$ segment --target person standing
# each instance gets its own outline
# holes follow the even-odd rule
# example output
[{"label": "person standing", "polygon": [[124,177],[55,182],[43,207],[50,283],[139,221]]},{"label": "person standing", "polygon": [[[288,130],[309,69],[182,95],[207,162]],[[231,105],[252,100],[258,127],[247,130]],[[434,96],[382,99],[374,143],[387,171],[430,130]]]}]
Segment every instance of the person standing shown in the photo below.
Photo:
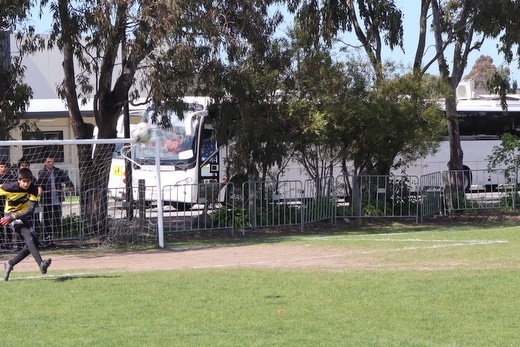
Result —
[{"label": "person standing", "polygon": [[17,181],[5,183],[0,186],[0,196],[6,196],[6,202],[4,216],[0,220],[0,225],[7,226],[12,232],[16,232],[24,241],[24,246],[13,259],[4,262],[4,280],[8,281],[11,272],[14,266],[31,254],[37,263],[42,274],[46,274],[49,267],[52,261],[50,258],[43,260],[39,251],[39,241],[37,236],[34,231],[32,221],[35,205],[38,200],[38,189],[33,183],[33,176],[30,169],[24,168],[19,170]]},{"label": "person standing", "polygon": [[16,180],[16,176],[11,173],[10,168],[10,164],[4,159],[0,159],[0,184],[11,181],[15,181]]},{"label": "person standing", "polygon": [[48,236],[53,235],[53,230],[57,229],[61,231],[62,215],[62,202],[64,199],[63,186],[67,187],[71,192],[74,191],[74,187],[73,183],[65,171],[60,169],[55,166],[55,158],[50,154],[45,160],[44,168],[39,171],[36,185],[42,189],[40,203],[43,209],[43,219],[45,232]]},{"label": "person standing", "polygon": [[[8,182],[15,181],[16,181],[16,177],[11,171],[9,162],[3,159],[0,159],[0,185]],[[4,205],[2,202],[1,208],[2,206],[2,210],[3,212],[3,207]]]},{"label": "person standing", "polygon": [[25,157],[21,157],[18,162],[18,166],[19,170],[21,168],[30,168],[30,164]]},{"label": "person standing", "polygon": [[[12,181],[16,181],[16,176],[10,171],[10,167],[9,162],[4,159],[0,159],[0,185]],[[0,238],[2,239],[2,247],[6,249],[12,249],[12,233],[8,231],[5,227],[0,227],[1,234]],[[5,206],[5,197],[0,195],[0,212],[3,213]]]},{"label": "person standing", "polygon": [[[16,176],[14,176],[10,170],[10,167],[9,162],[3,159],[0,159],[0,185],[1,185],[7,182],[14,181],[16,180]],[[0,211],[4,211],[5,201],[5,197],[0,197]]]}]

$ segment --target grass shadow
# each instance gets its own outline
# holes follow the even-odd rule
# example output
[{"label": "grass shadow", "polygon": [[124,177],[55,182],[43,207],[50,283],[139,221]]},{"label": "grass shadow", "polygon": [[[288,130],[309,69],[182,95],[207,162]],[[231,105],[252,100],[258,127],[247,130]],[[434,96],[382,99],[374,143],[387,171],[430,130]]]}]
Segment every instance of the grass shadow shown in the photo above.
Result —
[{"label": "grass shadow", "polygon": [[103,274],[96,275],[92,274],[86,275],[79,274],[77,275],[70,274],[66,275],[63,275],[53,279],[52,280],[56,282],[64,282],[73,280],[78,279],[92,279],[107,278],[107,279],[118,278],[122,276],[110,275],[101,275]]}]

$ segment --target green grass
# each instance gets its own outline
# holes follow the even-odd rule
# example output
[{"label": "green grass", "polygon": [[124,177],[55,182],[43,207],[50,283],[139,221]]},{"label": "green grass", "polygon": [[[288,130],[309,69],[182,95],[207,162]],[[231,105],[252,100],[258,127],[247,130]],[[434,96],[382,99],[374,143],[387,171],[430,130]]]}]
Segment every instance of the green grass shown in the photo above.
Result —
[{"label": "green grass", "polygon": [[79,202],[79,196],[76,196],[69,195],[65,196],[64,202],[70,203],[75,202]]},{"label": "green grass", "polygon": [[352,267],[312,269],[205,269],[174,271],[123,272],[82,272],[80,268],[73,274],[58,273],[54,271],[45,277],[13,272],[11,280],[0,284],[0,294],[3,302],[0,329],[3,345],[70,346],[520,346],[518,330],[520,299],[520,228],[471,226],[435,228],[419,226],[395,226],[361,231],[337,232],[327,235],[296,235],[264,240],[266,247],[276,247],[281,244],[302,244],[361,253],[378,263],[379,267]]}]

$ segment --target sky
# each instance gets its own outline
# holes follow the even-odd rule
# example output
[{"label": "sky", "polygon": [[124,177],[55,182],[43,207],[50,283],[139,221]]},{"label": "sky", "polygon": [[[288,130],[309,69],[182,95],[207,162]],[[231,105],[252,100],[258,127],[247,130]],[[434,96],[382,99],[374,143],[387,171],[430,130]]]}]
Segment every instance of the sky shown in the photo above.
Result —
[{"label": "sky", "polygon": [[[401,63],[406,67],[411,67],[412,65],[419,35],[419,24],[421,1],[417,0],[395,0],[396,5],[403,12],[403,24],[404,34],[403,38],[404,44],[404,54],[400,47],[391,51],[387,46],[383,50],[383,59]],[[482,55],[487,55],[493,58],[493,63],[497,68],[501,66],[506,67],[503,57],[500,56],[496,47],[498,40],[491,40],[487,39],[484,43],[480,50],[471,52],[468,58],[468,63],[463,75],[469,74],[476,60]],[[426,45],[427,48],[423,62],[424,63],[432,59],[435,53],[433,33],[427,34]],[[511,81],[516,80],[520,83],[520,70],[518,66],[518,61],[514,61],[509,65]],[[433,75],[438,75],[438,64],[435,62],[427,72]],[[346,34],[343,38],[349,38],[358,41],[354,34]],[[292,20],[290,17],[285,20],[285,25],[289,25]],[[449,57],[452,50],[448,49],[445,56]]]},{"label": "sky", "polygon": [[[407,67],[411,66],[414,56],[419,33],[420,0],[395,0],[396,5],[400,8],[404,16],[404,54],[399,48],[392,51],[388,48],[383,49],[384,59],[391,60],[402,64]],[[500,56],[496,47],[498,40],[486,40],[481,49],[470,54],[467,66],[463,74],[468,75],[477,58],[483,55],[492,56],[495,67],[506,66],[503,57]],[[41,33],[48,32],[51,26],[51,14],[46,14],[42,19],[38,19],[37,16],[33,16],[34,20],[33,22],[36,26],[37,32]],[[520,70],[518,66],[518,61],[514,61],[509,66],[511,73],[511,81],[515,80],[520,83]],[[426,52],[426,59],[422,60],[425,62],[434,55],[433,36],[431,33],[427,38],[427,47],[431,46]],[[434,75],[438,75],[438,66],[435,62],[428,72]],[[293,19],[288,16],[285,21],[286,25],[291,23]],[[448,57],[450,51],[448,50]]]},{"label": "sky", "polygon": [[[413,61],[419,33],[420,1],[416,0],[394,0],[403,13],[404,17],[404,46],[406,54],[396,50],[393,54],[388,51],[387,54],[395,60],[403,62],[406,65],[410,65]],[[497,68],[501,66],[506,67],[508,66],[505,62],[503,57],[499,55],[496,46],[499,40],[491,40],[487,39],[479,51],[474,51],[470,53],[467,66],[463,74],[468,75],[476,60],[482,55],[487,55],[493,57],[493,63]],[[513,61],[509,67],[511,72],[511,81],[516,80],[520,83],[520,71],[518,65],[518,61]],[[436,62],[428,72],[438,76],[438,66]],[[433,33],[427,36],[427,47],[434,44]],[[434,45],[426,53],[428,58],[434,56]]]}]

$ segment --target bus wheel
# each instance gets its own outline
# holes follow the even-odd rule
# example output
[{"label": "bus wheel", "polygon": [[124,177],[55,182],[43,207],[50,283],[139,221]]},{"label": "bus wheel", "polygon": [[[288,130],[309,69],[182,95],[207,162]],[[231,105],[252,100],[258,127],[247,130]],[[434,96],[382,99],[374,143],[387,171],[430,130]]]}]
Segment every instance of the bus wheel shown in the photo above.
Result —
[{"label": "bus wheel", "polygon": [[182,211],[182,212],[190,210],[192,208],[192,204],[180,202],[176,202],[171,204],[177,211]]},{"label": "bus wheel", "polygon": [[463,184],[464,192],[469,192],[471,188],[472,182],[472,174],[471,170],[468,166],[464,165],[463,166]]}]

